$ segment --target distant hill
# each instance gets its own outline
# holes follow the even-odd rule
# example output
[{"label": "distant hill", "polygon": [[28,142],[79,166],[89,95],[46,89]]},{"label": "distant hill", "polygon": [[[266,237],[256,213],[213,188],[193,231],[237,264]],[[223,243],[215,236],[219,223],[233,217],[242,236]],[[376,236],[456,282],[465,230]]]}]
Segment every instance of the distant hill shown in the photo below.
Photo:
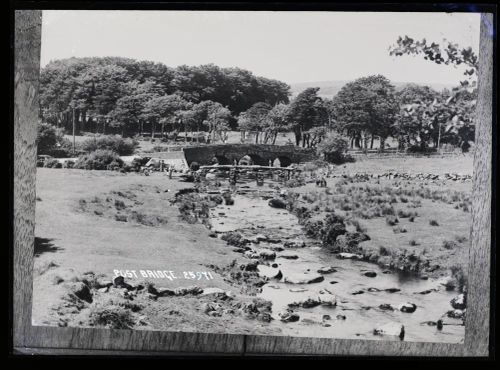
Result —
[{"label": "distant hill", "polygon": [[[326,81],[306,82],[291,84],[292,98],[304,90],[311,87],[319,87],[320,89],[318,95],[324,98],[331,98],[338,93],[339,90],[346,84],[352,81],[344,80],[334,80],[330,81]],[[432,83],[427,83],[427,85],[438,91],[440,91],[446,88],[450,89],[456,86],[452,84]],[[396,89],[400,89],[405,85],[412,82],[392,82]]]}]

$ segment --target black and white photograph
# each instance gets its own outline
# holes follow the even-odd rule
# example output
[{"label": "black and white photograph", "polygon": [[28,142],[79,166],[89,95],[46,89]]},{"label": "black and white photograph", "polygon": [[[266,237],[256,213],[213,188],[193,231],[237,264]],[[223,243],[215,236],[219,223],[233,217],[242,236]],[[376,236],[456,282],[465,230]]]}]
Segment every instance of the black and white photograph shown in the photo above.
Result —
[{"label": "black and white photograph", "polygon": [[133,330],[464,344],[467,314],[473,199],[473,182],[481,13],[469,12],[419,12],[128,10],[43,10],[38,100],[35,231],[31,323],[35,326]]}]

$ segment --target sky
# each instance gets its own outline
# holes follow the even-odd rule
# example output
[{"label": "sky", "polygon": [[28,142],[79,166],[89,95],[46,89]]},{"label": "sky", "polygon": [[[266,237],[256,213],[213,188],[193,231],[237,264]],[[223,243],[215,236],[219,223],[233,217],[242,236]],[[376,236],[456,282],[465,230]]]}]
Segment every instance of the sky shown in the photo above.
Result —
[{"label": "sky", "polygon": [[280,80],[290,84],[304,82],[339,80],[349,80],[374,74],[382,74],[392,81],[403,82],[456,84],[463,79],[463,69],[431,63],[418,56],[393,57],[389,55],[388,48],[401,36],[407,35],[413,38],[439,42],[446,39],[465,47],[471,46],[478,53],[480,13],[403,13],[345,12],[209,11],[89,11],[43,10],[41,63],[42,67],[52,60],[72,57],[117,56],[160,62],[172,67],[180,65],[196,65],[212,63],[222,67],[238,67],[250,70],[256,75]]}]

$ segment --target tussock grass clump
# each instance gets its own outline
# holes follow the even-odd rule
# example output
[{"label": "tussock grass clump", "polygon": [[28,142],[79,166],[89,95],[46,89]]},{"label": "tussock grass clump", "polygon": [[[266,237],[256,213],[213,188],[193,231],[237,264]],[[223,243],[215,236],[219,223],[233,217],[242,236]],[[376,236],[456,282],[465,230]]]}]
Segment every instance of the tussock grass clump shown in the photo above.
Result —
[{"label": "tussock grass clump", "polygon": [[380,246],[379,249],[379,254],[382,256],[387,256],[391,255],[391,253],[386,247],[382,246]]},{"label": "tussock grass clump", "polygon": [[142,212],[136,211],[132,211],[129,216],[130,220],[134,221],[142,225],[149,226],[157,226],[167,224],[168,222],[167,218],[163,216],[151,214],[147,214]]},{"label": "tussock grass clump", "polygon": [[230,245],[238,247],[242,247],[246,245],[248,243],[247,242],[241,234],[237,232],[235,232],[229,231],[231,232],[224,233],[221,237],[222,240],[226,241],[227,244]]},{"label": "tussock grass clump", "polygon": [[409,245],[412,246],[416,246],[421,245],[415,240],[413,239],[409,241]]},{"label": "tussock grass clump", "polygon": [[134,325],[134,318],[131,310],[113,302],[110,302],[106,304],[100,304],[92,307],[89,317],[89,321],[92,326],[101,326],[112,329],[132,329]]},{"label": "tussock grass clump", "polygon": [[456,288],[457,286],[458,291],[462,293],[466,291],[466,288],[468,280],[467,274],[463,266],[459,265],[454,265],[450,267],[450,269],[452,277],[456,283]]},{"label": "tussock grass clump", "polygon": [[419,214],[417,212],[402,210],[400,210],[402,209],[398,210],[397,214],[399,218],[406,218],[415,217]]},{"label": "tussock grass clump", "polygon": [[387,216],[386,219],[386,224],[390,226],[394,226],[399,223],[399,221],[397,217],[391,216]]},{"label": "tussock grass clump", "polygon": [[407,231],[407,229],[403,227],[398,226],[398,227],[393,228],[393,232],[396,234],[402,233],[406,233]]},{"label": "tussock grass clump", "polygon": [[355,227],[356,231],[362,233],[366,233],[366,227],[365,227],[357,220],[352,219],[348,220],[348,223]]},{"label": "tussock grass clump", "polygon": [[443,247],[444,248],[450,250],[455,249],[459,246],[458,245],[455,241],[449,240],[445,240],[442,245]]},{"label": "tussock grass clump", "polygon": [[432,226],[439,226],[439,222],[438,224],[437,220],[431,219],[433,220],[430,220],[429,224]]}]

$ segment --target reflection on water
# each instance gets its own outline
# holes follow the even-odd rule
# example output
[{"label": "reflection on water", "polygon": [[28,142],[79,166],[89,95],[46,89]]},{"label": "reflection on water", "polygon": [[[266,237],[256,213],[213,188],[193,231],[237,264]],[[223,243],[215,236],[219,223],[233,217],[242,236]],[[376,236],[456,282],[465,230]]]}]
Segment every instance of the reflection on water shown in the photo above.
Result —
[{"label": "reflection on water", "polygon": [[[405,326],[405,340],[412,341],[443,342],[462,343],[464,336],[464,326],[460,325],[460,321],[444,318],[444,314],[451,309],[450,300],[458,293],[445,291],[439,280],[423,280],[407,274],[389,273],[374,264],[362,261],[337,259],[334,254],[317,247],[311,247],[304,235],[296,218],[285,210],[268,207],[267,199],[272,195],[276,195],[278,189],[271,189],[268,180],[264,186],[256,187],[250,182],[245,185],[249,188],[239,186],[237,194],[232,195],[235,201],[233,206],[220,205],[212,211],[212,223],[214,231],[223,232],[238,230],[248,238],[260,234],[271,234],[274,239],[280,239],[280,243],[261,242],[252,246],[254,250],[267,249],[282,245],[287,240],[303,239],[309,245],[303,248],[291,248],[276,252],[276,271],[281,270],[284,277],[317,275],[317,270],[326,266],[333,266],[337,272],[324,275],[324,281],[311,284],[291,284],[281,281],[269,281],[258,296],[273,302],[273,317],[279,322],[278,313],[283,312],[289,303],[320,297],[324,294],[334,294],[337,298],[337,307],[318,306],[311,308],[301,308],[293,310],[301,317],[298,322],[280,323],[284,335],[315,337],[382,339],[399,340],[395,337],[373,335],[373,329],[389,323],[399,323]],[[389,304],[395,307],[407,302],[417,304],[416,312],[408,313],[379,309],[380,304]],[[424,323],[430,321],[435,322],[442,317],[445,324],[442,330]],[[376,277],[366,277],[361,273],[367,270],[376,272]],[[280,256],[294,254],[298,259],[287,259]],[[418,293],[431,290],[427,295]]]}]

